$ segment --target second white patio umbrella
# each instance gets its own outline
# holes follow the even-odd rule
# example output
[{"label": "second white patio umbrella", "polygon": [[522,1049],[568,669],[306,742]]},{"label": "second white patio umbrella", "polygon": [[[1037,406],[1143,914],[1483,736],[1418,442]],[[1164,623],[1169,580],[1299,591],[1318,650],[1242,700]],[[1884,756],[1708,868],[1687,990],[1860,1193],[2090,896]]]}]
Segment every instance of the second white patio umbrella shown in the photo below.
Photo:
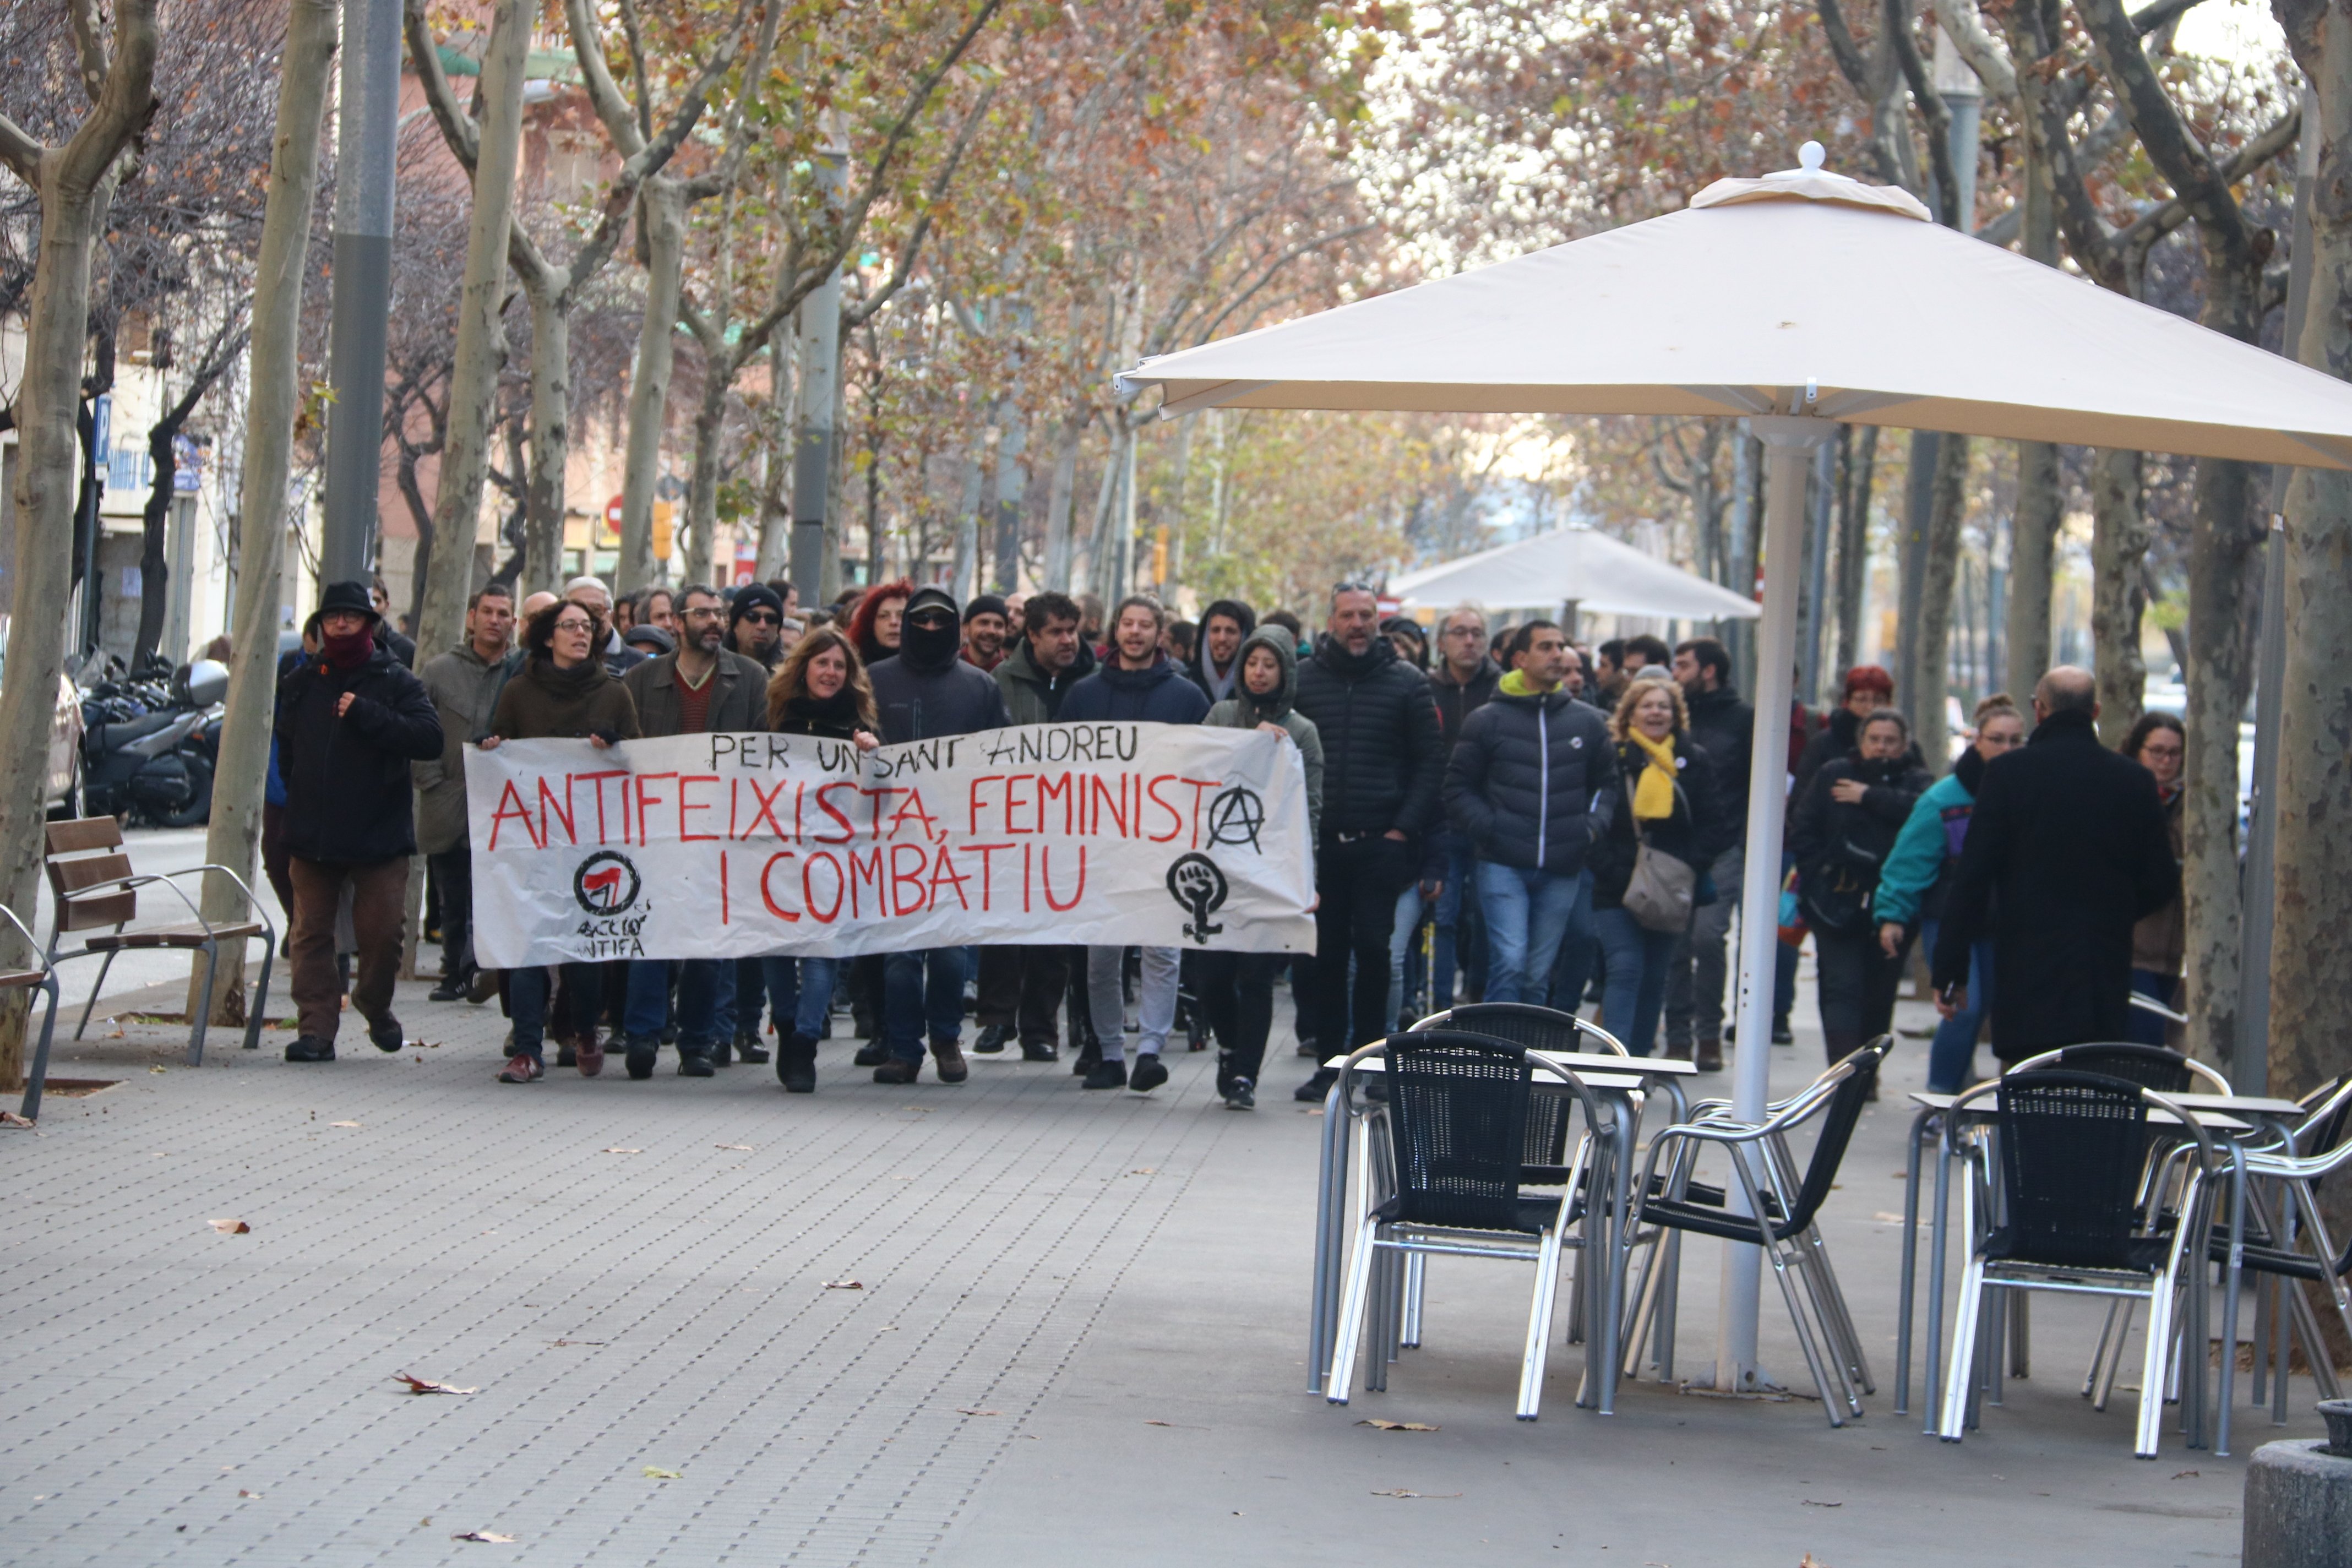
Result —
[{"label": "second white patio umbrella", "polygon": [[[1782,739],[1790,696],[1801,517],[1809,453],[1845,422],[2326,468],[2352,468],[2352,385],[1936,225],[1911,196],[1822,171],[1820,146],[1807,142],[1802,169],[1709,185],[1686,210],[1248,334],[1150,360],[1118,379],[1123,390],[1159,385],[1168,415],[1211,407],[1745,416],[1767,448],[1766,590],[1755,677],[1757,721],[1743,889],[1735,1112],[1754,1121],[1766,1101],[1784,786]],[[1717,1386],[1744,1386],[1755,1371],[1759,1275],[1755,1249],[1728,1246]]]},{"label": "second white patio umbrella", "polygon": [[1699,621],[1753,619],[1761,614],[1754,600],[1672,564],[1595,528],[1567,526],[1391,578],[1386,590],[1404,605],[1444,607],[1469,600],[1491,609],[1547,608],[1556,610],[1571,600],[1583,611]]}]

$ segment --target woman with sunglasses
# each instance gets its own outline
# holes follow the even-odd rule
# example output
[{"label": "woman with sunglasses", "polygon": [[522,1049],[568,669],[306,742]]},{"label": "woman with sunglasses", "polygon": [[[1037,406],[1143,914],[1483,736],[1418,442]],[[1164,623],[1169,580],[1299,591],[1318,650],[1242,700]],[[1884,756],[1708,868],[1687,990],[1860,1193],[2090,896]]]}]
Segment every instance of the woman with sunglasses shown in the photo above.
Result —
[{"label": "woman with sunglasses", "polygon": [[[641,734],[635,706],[626,689],[594,654],[605,630],[600,616],[584,605],[563,599],[530,616],[521,642],[527,657],[523,669],[503,688],[480,749],[492,751],[507,739],[586,738],[599,750]],[[544,965],[532,964],[509,973],[508,998],[513,1022],[513,1046],[499,1082],[527,1085],[544,1077],[542,1041],[548,1026],[549,981]],[[604,1057],[593,1022],[600,1011],[602,965],[591,963],[566,963],[562,966],[573,1018],[552,1020],[558,1035],[572,1037],[581,1076],[597,1077]]]}]

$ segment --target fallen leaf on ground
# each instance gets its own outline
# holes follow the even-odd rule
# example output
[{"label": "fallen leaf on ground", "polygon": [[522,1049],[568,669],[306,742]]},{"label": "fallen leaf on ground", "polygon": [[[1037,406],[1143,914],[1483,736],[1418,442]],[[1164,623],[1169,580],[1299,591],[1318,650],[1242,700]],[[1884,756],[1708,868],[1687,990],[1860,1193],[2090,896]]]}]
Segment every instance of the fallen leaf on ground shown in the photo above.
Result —
[{"label": "fallen leaf on ground", "polygon": [[471,1531],[453,1534],[452,1540],[492,1543],[515,1543],[519,1538],[513,1535],[484,1531]]},{"label": "fallen leaf on ground", "polygon": [[642,1148],[622,1147],[605,1147],[601,1152],[613,1154],[638,1154],[644,1152]]},{"label": "fallen leaf on ground", "polygon": [[2183,1479],[2197,1478],[2200,1476],[2200,1471],[2193,1469],[2189,1469],[2176,1473],[2169,1479],[2175,1480]]},{"label": "fallen leaf on ground", "polygon": [[1144,1167],[1132,1170],[1128,1174],[1141,1175],[1157,1173],[1157,1169],[1153,1167]]},{"label": "fallen leaf on ground", "polygon": [[957,1413],[968,1416],[983,1417],[1002,1415],[1002,1412],[994,1409],[958,1407]]},{"label": "fallen leaf on ground", "polygon": [[1370,1495],[1403,1499],[1451,1499],[1463,1497],[1462,1493],[1444,1494],[1424,1494],[1403,1489],[1374,1489]]},{"label": "fallen leaf on ground", "polygon": [[258,1499],[263,1494],[240,1488],[238,1494],[239,1498],[253,1499]]},{"label": "fallen leaf on ground", "polygon": [[1893,1213],[1880,1211],[1874,1214],[1874,1219],[1880,1223],[1898,1225],[1904,1223],[1903,1216]]},{"label": "fallen leaf on ground", "polygon": [[329,1123],[331,1127],[341,1128],[359,1128],[362,1124],[355,1121],[341,1121]]},{"label": "fallen leaf on ground", "polygon": [[840,1280],[824,1282],[824,1289],[827,1289],[861,1290],[865,1289],[862,1282],[853,1278]]},{"label": "fallen leaf on ground", "polygon": [[741,1152],[753,1152],[752,1146],[739,1144],[719,1144],[713,1147],[721,1150]]},{"label": "fallen leaf on ground", "polygon": [[408,1384],[408,1392],[416,1394],[469,1394],[478,1392],[478,1388],[460,1387],[415,1377],[404,1373],[394,1374],[394,1380]]},{"label": "fallen leaf on ground", "polygon": [[606,1346],[610,1342],[593,1342],[565,1339],[560,1339],[551,1343],[557,1347],[589,1346]]},{"label": "fallen leaf on ground", "polygon": [[1844,1506],[1843,1501],[1826,1501],[1806,1499],[1801,1500],[1803,1506],[1808,1506],[1824,1508],[1837,1508]]},{"label": "fallen leaf on ground", "polygon": [[30,1128],[35,1125],[34,1121],[24,1117],[13,1111],[0,1110],[0,1125],[4,1125]]},{"label": "fallen leaf on ground", "polygon": [[1383,1431],[1433,1432],[1440,1430],[1438,1426],[1409,1422],[1402,1422],[1382,1419],[1363,1419],[1355,1424]]},{"label": "fallen leaf on ground", "polygon": [[223,1234],[248,1234],[251,1229],[250,1225],[239,1218],[215,1218],[209,1222],[212,1228]]},{"label": "fallen leaf on ground", "polygon": [[642,1468],[645,1478],[663,1480],[682,1479],[682,1471],[648,1465]]},{"label": "fallen leaf on ground", "polygon": [[1828,1565],[1821,1563],[1807,1552],[1803,1556],[1799,1568],[1828,1568]]},{"label": "fallen leaf on ground", "polygon": [[168,1068],[160,1065],[152,1065],[150,1068],[151,1074],[162,1074],[167,1072]]}]

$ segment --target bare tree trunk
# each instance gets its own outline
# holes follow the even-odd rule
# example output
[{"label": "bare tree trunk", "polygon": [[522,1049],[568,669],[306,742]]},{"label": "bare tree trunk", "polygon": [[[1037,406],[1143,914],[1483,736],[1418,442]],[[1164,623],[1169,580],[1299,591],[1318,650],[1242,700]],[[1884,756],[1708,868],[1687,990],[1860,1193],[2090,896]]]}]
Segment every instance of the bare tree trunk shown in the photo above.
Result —
[{"label": "bare tree trunk", "polygon": [[731,385],[725,373],[730,360],[721,342],[715,351],[706,344],[703,388],[694,418],[695,456],[688,491],[685,525],[688,540],[682,582],[709,584],[714,563],[717,492],[726,463],[721,443],[727,398]]},{"label": "bare tree trunk", "polygon": [[[2022,700],[2051,663],[2051,623],[2053,552],[2063,505],[2057,446],[2043,442],[2018,442],[2018,497],[2012,522],[2004,632],[2007,690]],[[2037,137],[2028,137],[2021,179],[2023,200],[2021,250],[2028,258],[2056,267],[2060,255],[2056,211],[2048,158]],[[2027,113],[2037,113],[2041,89],[2038,79],[2029,80]]]},{"label": "bare tree trunk", "polygon": [[[771,411],[776,423],[769,466],[769,483],[764,489],[755,574],[762,583],[782,575],[787,571],[792,520],[790,507],[793,444],[796,413],[792,370],[794,333],[779,332],[771,337]],[[804,605],[816,604],[815,584],[798,584]]]},{"label": "bare tree trunk", "polygon": [[644,316],[629,393],[620,542],[614,591],[626,593],[655,579],[651,509],[658,479],[682,281],[686,195],[681,181],[663,175],[646,182],[641,191],[639,218],[647,263]]},{"label": "bare tree trunk", "polygon": [[562,295],[533,287],[528,293],[531,315],[531,469],[527,498],[523,564],[516,588],[519,596],[543,589],[555,590],[561,583],[569,447],[569,338],[568,300]]},{"label": "bare tree trunk", "polygon": [[2241,990],[2241,891],[2236,837],[2239,805],[2238,732],[2252,679],[2252,626],[2260,608],[2251,564],[2260,535],[2252,521],[2252,472],[2246,464],[2205,459],[2199,463],[2190,558],[2183,821],[2189,1049],[2202,1061],[2225,1064],[2236,1035]]},{"label": "bare tree trunk", "polygon": [[[240,480],[238,552],[231,675],[205,858],[255,881],[277,682],[277,647],[294,424],[300,403],[299,363],[299,317],[324,114],[339,21],[336,0],[294,0],[284,48],[270,182],[255,282],[247,417]],[[244,900],[222,878],[205,878],[202,913],[212,921],[244,918]],[[215,1022],[233,1022],[243,1005],[240,987],[216,987]],[[192,964],[188,1008],[197,1006],[202,964]]]},{"label": "bare tree trunk", "polygon": [[1836,675],[1859,663],[1867,578],[1869,517],[1874,484],[1875,454],[1879,427],[1864,426],[1852,444],[1841,506],[1835,601],[1837,620]]},{"label": "bare tree trunk", "polygon": [[1917,635],[1913,643],[1911,686],[1906,695],[1915,735],[1930,771],[1939,775],[1948,765],[1948,729],[1945,714],[1946,672],[1953,598],[1972,443],[1965,437],[1944,433],[1936,444],[1936,464],[1927,533],[1922,542]]},{"label": "bare tree trunk", "polygon": [[[62,148],[44,147],[5,117],[0,117],[0,160],[39,195],[40,234],[16,408],[19,442],[14,522],[16,531],[7,680],[0,689],[0,891],[11,908],[31,914],[41,868],[47,744],[64,655],[64,608],[70,592],[77,483],[77,426],[89,311],[90,256],[121,174],[117,160],[151,115],[157,36],[153,0],[117,0],[113,61],[105,63],[94,10],[77,10],[85,84],[94,110]],[[0,1012],[0,1089],[22,1083],[26,990],[16,990]]]},{"label": "bare tree trunk", "polygon": [[2146,602],[2141,566],[2153,532],[2145,516],[2141,452],[2102,448],[2095,454],[2092,473],[2094,529],[2092,628],[2101,737],[2110,745],[2118,744],[2141,714],[2147,673],[2139,645]]},{"label": "bare tree trunk", "polygon": [[1066,593],[1071,591],[1073,565],[1072,524],[1076,487],[1076,463],[1087,422],[1082,410],[1061,421],[1048,496],[1045,575],[1045,587]]}]

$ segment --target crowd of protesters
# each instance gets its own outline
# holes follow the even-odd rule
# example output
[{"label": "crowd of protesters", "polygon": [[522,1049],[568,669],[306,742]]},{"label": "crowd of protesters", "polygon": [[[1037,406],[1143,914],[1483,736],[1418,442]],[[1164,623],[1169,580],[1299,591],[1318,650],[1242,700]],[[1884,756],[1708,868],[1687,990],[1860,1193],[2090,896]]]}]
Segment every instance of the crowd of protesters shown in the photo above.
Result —
[{"label": "crowd of protesters", "polygon": [[[391,1005],[411,856],[425,858],[427,922],[442,950],[435,1002],[499,1000],[513,1025],[499,1081],[530,1084],[554,1064],[595,1078],[616,1048],[631,1079],[648,1078],[667,1047],[683,1077],[772,1061],[785,1090],[814,1092],[819,1050],[845,1004],[859,1064],[879,1083],[964,1082],[967,1013],[979,1053],[1069,1064],[1086,1089],[1152,1091],[1172,1037],[1214,1040],[1219,1095],[1238,1110],[1255,1105],[1281,984],[1289,984],[1300,1054],[1326,1062],[1458,1000],[1529,1003],[1591,1016],[1628,1047],[1723,1068],[1730,935],[1745,874],[1756,720],[1722,642],[1633,637],[1587,648],[1543,617],[1498,627],[1466,604],[1423,624],[1382,613],[1372,586],[1343,582],[1314,611],[1319,624],[1222,597],[1184,623],[1143,594],[1110,605],[1052,591],[959,601],[944,589],[900,579],[806,607],[791,583],[662,586],[619,597],[587,575],[520,604],[496,581],[473,595],[457,646],[423,658],[387,625],[383,583],[331,584],[281,677],[265,838],[270,874],[290,912],[297,1061],[330,1061],[345,997],[382,1050],[402,1044]],[[1104,721],[1260,728],[1301,753],[1315,861],[1315,952],[1286,955],[1042,942],[910,951],[867,958],[617,961],[486,973],[473,956],[466,751],[551,736],[609,746],[635,737],[768,729],[873,746],[1015,726]],[[2180,975],[2180,721],[2151,712],[2114,752],[2098,745],[2089,676],[2053,669],[2024,709],[2005,694],[1982,700],[1955,763],[1912,735],[1885,670],[1855,667],[1822,717],[1792,706],[1777,784],[1787,793],[1773,1043],[1787,1044],[1797,942],[1813,942],[1823,1045],[1833,1061],[1887,1030],[1914,947],[1932,968],[1943,1022],[1930,1049],[1930,1089],[1964,1088],[1987,1025],[2001,1058],[2082,1038],[2163,1038],[2162,1016],[2128,1007],[2129,993],[2172,1004]],[[1295,1096],[1319,1100],[1333,1074],[1319,1065]]]}]

